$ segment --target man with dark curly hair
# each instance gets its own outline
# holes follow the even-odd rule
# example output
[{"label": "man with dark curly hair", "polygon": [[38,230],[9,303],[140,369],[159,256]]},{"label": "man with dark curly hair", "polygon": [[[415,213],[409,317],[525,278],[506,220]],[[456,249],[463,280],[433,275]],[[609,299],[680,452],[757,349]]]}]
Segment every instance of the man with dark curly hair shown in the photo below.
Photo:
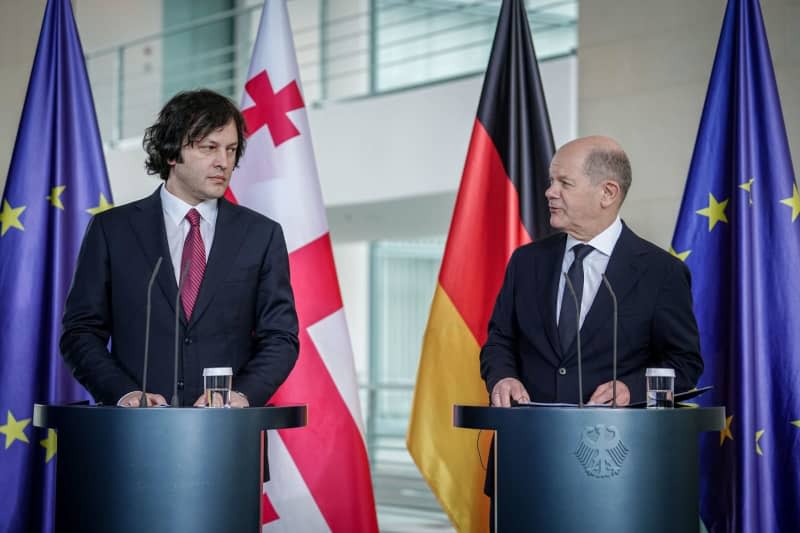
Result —
[{"label": "man with dark curly hair", "polygon": [[[202,369],[209,367],[232,367],[234,373],[231,406],[263,405],[290,373],[298,355],[297,320],[289,275],[288,255],[281,227],[275,221],[223,199],[232,173],[245,149],[245,125],[242,115],[230,100],[209,90],[177,93],[162,109],[156,122],[144,132],[147,173],[160,175],[164,182],[150,197],[97,214],[87,228],[65,309],[60,347],[64,358],[74,375],[99,403],[129,407],[138,406],[142,397],[148,281],[157,263],[162,260],[151,294],[152,306],[146,398],[148,405],[165,404],[177,381],[178,405],[204,405]],[[174,365],[175,313],[179,314],[179,363],[176,376]]]}]

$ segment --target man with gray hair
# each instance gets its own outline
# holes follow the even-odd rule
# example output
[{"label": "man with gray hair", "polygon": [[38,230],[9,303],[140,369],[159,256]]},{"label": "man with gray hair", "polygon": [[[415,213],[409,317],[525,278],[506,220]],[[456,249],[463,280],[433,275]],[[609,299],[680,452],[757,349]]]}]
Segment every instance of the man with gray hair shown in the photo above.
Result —
[{"label": "man with gray hair", "polygon": [[[619,311],[617,405],[645,400],[645,368],[668,367],[676,370],[675,392],[693,388],[703,370],[697,326],[692,307],[689,270],[679,259],[635,235],[620,219],[619,210],[631,184],[631,166],[620,145],[610,138],[597,136],[578,139],[563,146],[556,153],[550,165],[550,185],[545,194],[548,200],[551,226],[564,232],[521,247],[512,255],[489,325],[488,338],[480,354],[481,372],[494,406],[507,406],[528,401],[578,403],[577,334],[581,335],[584,402],[608,405],[612,399],[613,303],[606,288],[602,287],[604,274],[618,297]],[[577,296],[578,310],[564,276],[570,279]]]}]

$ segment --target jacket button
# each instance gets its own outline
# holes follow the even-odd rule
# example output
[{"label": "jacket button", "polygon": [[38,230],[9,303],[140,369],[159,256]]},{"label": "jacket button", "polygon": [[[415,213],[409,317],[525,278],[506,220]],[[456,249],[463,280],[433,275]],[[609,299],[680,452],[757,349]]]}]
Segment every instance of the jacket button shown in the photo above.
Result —
[{"label": "jacket button", "polygon": [[177,382],[177,387],[179,390],[183,390],[184,388],[184,382],[185,381],[181,380]]},{"label": "jacket button", "polygon": [[559,374],[563,376],[566,375],[567,371],[564,367],[562,367],[558,369]]},{"label": "jacket button", "polygon": [[189,345],[193,342],[191,337],[187,337],[184,339],[184,343],[187,345]]}]

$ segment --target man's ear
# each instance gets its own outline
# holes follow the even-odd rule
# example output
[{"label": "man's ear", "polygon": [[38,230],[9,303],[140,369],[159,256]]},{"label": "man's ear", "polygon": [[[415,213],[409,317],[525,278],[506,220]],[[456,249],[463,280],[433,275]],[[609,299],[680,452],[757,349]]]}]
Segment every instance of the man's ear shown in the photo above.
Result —
[{"label": "man's ear", "polygon": [[605,180],[602,184],[602,192],[601,205],[604,207],[608,207],[620,201],[622,193],[620,185],[616,180]]},{"label": "man's ear", "polygon": [[167,159],[167,164],[171,167],[175,167],[178,163],[182,163],[182,151],[183,147],[181,147],[181,148],[176,155],[176,157],[172,159]]}]

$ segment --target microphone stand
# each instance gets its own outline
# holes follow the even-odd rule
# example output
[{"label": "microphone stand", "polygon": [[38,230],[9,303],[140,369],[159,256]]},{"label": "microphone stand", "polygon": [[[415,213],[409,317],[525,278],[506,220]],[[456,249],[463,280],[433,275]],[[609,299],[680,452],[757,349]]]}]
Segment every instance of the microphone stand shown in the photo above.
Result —
[{"label": "microphone stand", "polygon": [[151,313],[152,308],[151,303],[152,287],[162,264],[163,257],[159,256],[149,280],[147,288],[146,319],[145,344],[144,351],[143,377],[142,382],[142,390],[139,407],[142,408],[147,408],[147,396],[146,398],[148,366],[150,329]]},{"label": "microphone stand", "polygon": [[617,366],[618,350],[618,305],[616,296],[604,272],[602,275],[602,279],[612,299],[613,305],[613,330],[612,369],[612,408],[617,408],[616,397]]}]

